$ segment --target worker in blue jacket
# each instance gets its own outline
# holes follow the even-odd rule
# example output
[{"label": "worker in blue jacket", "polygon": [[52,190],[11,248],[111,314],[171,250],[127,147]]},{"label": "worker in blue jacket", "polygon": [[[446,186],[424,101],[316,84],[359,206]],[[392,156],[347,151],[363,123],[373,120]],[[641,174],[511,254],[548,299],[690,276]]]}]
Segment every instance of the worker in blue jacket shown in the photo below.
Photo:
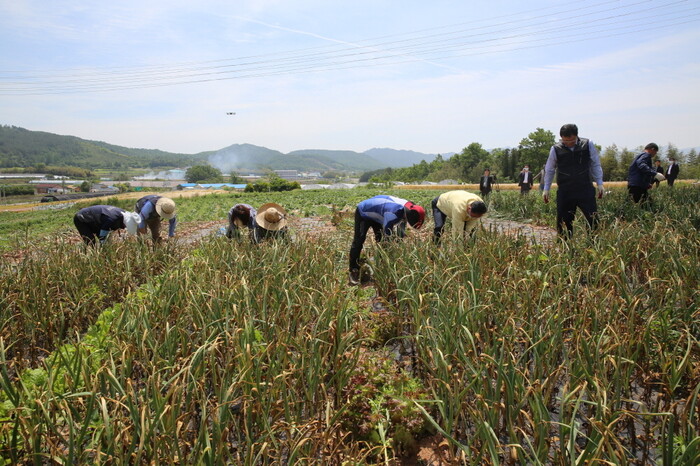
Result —
[{"label": "worker in blue jacket", "polygon": [[657,154],[659,149],[657,144],[652,142],[646,145],[644,151],[637,155],[633,160],[628,169],[628,192],[631,199],[636,203],[643,202],[648,200],[648,190],[651,188],[654,181],[663,181],[665,178],[663,174],[658,172],[652,165],[652,160]]},{"label": "worker in blue jacket", "polygon": [[372,228],[377,242],[381,242],[385,238],[393,236],[401,238],[405,235],[406,222],[412,227],[418,229],[422,226],[425,218],[425,210],[420,206],[401,198],[385,195],[379,195],[360,202],[357,207],[355,213],[354,236],[350,251],[349,266],[349,280],[352,285],[360,284],[360,266],[359,261],[363,245],[366,239],[368,230]]},{"label": "worker in blue jacket", "polygon": [[74,215],[74,223],[83,241],[88,245],[96,245],[98,239],[100,244],[104,244],[111,231],[126,228],[129,234],[136,234],[138,225],[141,221],[140,216],[135,213],[125,211],[117,207],[106,205],[97,205],[81,209]]},{"label": "worker in blue jacket", "polygon": [[138,227],[139,234],[145,234],[147,226],[150,230],[154,243],[160,242],[160,226],[161,220],[169,220],[169,230],[168,237],[173,237],[175,234],[175,230],[177,222],[175,214],[175,204],[173,200],[169,198],[156,195],[149,195],[139,199],[136,204],[135,209],[136,213],[140,214],[142,219]]}]

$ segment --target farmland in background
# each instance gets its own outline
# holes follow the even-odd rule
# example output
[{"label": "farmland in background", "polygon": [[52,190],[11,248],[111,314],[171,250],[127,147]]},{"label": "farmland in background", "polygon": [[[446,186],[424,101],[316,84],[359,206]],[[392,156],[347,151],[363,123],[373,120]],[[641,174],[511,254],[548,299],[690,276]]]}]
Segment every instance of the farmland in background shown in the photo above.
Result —
[{"label": "farmland in background", "polygon": [[[422,231],[409,230],[404,242],[365,245],[366,262],[374,274],[370,286],[347,286],[347,266],[354,208],[358,201],[379,193],[398,195],[429,208],[435,190],[359,190],[205,195],[177,198],[180,238],[154,250],[147,242],[117,239],[98,251],[84,250],[72,224],[72,215],[87,203],[48,211],[0,212],[0,322],[0,454],[8,463],[147,463],[285,464],[304,463],[395,464],[408,461],[509,464],[568,464],[585,462],[691,464],[700,460],[700,313],[697,306],[700,284],[700,190],[690,185],[655,190],[650,208],[630,205],[625,190],[616,188],[599,203],[601,228],[589,235],[578,218],[574,240],[567,244],[483,229],[470,241],[432,245],[432,215]],[[276,201],[288,209],[292,229],[291,240],[254,246],[215,235],[231,206],[241,201],[255,206]],[[498,192],[488,198],[491,218],[554,226],[555,203],[543,204],[537,193]],[[196,242],[186,241],[186,234],[205,224],[213,233]],[[91,200],[131,210],[135,199]]]}]

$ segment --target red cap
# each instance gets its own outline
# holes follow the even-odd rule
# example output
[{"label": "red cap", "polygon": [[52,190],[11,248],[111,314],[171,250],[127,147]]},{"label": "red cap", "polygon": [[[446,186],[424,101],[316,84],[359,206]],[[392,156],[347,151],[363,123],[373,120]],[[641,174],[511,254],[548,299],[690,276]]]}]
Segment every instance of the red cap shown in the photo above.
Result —
[{"label": "red cap", "polygon": [[414,228],[419,229],[424,222],[425,218],[425,212],[424,208],[409,201],[405,205],[406,209],[412,210],[418,213],[418,217],[419,217],[418,221],[411,225]]}]

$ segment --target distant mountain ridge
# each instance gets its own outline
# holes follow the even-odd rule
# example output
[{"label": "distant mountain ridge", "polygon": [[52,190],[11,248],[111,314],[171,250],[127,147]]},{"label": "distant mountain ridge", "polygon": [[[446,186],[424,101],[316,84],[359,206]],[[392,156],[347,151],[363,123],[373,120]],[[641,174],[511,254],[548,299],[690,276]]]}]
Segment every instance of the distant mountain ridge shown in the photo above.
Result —
[{"label": "distant mountain ridge", "polygon": [[208,162],[226,172],[233,170],[280,170],[284,169],[322,172],[335,170],[361,172],[390,167],[408,167],[423,160],[432,161],[436,154],[425,154],[413,151],[384,148],[374,148],[364,152],[315,149],[296,150],[286,154],[269,148],[248,144],[234,144],[221,149],[193,154],[174,153],[153,149],[134,149],[98,141],[85,140],[74,136],[67,136],[10,126],[0,125],[0,167],[29,167],[37,164],[56,165],[68,165],[90,169],[104,168],[115,169],[134,167],[185,167],[200,163]]}]

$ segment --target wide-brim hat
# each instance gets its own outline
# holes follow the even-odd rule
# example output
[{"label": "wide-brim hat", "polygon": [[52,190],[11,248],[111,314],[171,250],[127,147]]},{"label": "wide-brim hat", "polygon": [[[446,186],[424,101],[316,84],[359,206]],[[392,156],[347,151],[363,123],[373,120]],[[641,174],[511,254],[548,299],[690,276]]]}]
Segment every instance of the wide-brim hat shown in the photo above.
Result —
[{"label": "wide-brim hat", "polygon": [[258,225],[267,230],[277,231],[283,228],[287,225],[286,210],[278,204],[274,203],[266,203],[260,207],[255,218]]},{"label": "wide-brim hat", "polygon": [[133,212],[123,212],[123,219],[126,229],[129,234],[134,235],[137,233],[138,226],[142,220],[141,216],[137,213]]},{"label": "wide-brim hat", "polygon": [[172,219],[175,215],[175,209],[176,209],[174,201],[172,199],[165,197],[161,197],[156,203],[155,208],[158,215],[162,218],[168,220]]}]

